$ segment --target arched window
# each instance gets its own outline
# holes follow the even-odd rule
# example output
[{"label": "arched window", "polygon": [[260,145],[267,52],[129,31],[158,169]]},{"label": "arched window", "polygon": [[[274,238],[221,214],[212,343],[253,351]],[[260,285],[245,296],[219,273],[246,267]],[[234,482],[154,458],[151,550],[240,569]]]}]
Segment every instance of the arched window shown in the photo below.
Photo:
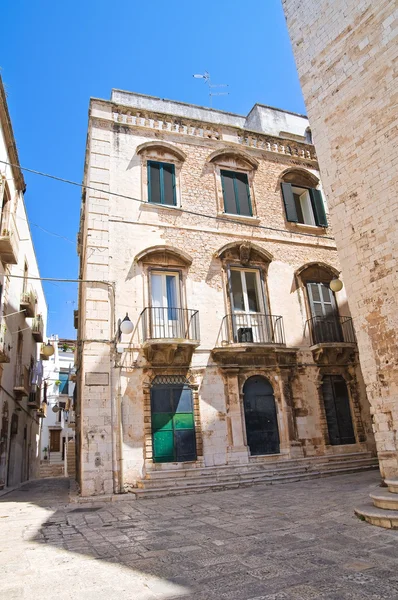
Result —
[{"label": "arched window", "polygon": [[141,156],[142,160],[143,199],[153,204],[169,206],[181,206],[179,178],[182,165],[186,158],[185,153],[177,147],[172,144],[161,141],[145,142],[136,149],[137,155]]},{"label": "arched window", "polygon": [[253,186],[254,171],[257,169],[259,163],[256,159],[244,152],[228,148],[214,151],[208,158],[208,162],[214,164],[214,170],[216,181],[216,186],[218,210],[218,214],[222,216],[235,215],[243,217],[253,217],[255,213],[254,193]]},{"label": "arched window", "polygon": [[324,203],[321,191],[317,187],[320,181],[313,175],[304,170],[296,169],[292,169],[283,174],[281,181],[281,189],[286,215],[287,221],[302,224],[324,227],[328,226]]}]

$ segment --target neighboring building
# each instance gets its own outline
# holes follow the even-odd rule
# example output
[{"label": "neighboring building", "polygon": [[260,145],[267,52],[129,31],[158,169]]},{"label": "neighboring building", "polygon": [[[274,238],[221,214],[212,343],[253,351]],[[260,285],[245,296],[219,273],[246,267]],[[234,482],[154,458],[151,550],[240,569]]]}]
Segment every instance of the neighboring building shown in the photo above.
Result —
[{"label": "neighboring building", "polygon": [[396,1],[346,0],[283,0],[287,21],[323,175],[323,181],[330,204],[332,222],[358,338],[361,362],[371,408],[374,431],[381,473],[384,478],[398,478],[398,367],[397,358],[398,336],[398,224],[398,110],[397,106],[398,18]]},{"label": "neighboring building", "polygon": [[75,382],[74,354],[76,346],[76,340],[58,339],[58,335],[54,335],[49,338],[49,343],[54,347],[54,354],[44,362],[44,383],[46,387],[47,415],[43,422],[41,440],[41,472],[43,476],[68,475],[75,475],[75,416],[73,396],[74,396]]},{"label": "neighboring building", "polygon": [[0,77],[0,160],[13,165],[0,163],[0,295],[0,414],[1,418],[0,437],[0,488],[16,485],[39,474],[40,429],[41,403],[41,379],[40,344],[46,335],[47,309],[41,281],[33,279],[40,277],[24,203],[25,182],[19,166],[18,155],[9,115],[4,87]]},{"label": "neighboring building", "polygon": [[[79,246],[81,264],[78,321],[78,395],[76,412],[80,486],[83,496],[128,491],[151,494],[172,490],[209,488],[287,477],[310,476],[323,471],[349,472],[375,465],[370,456],[374,448],[369,409],[360,371],[355,336],[344,289],[335,295],[328,284],[339,275],[340,268],[324,202],[317,162],[306,117],[256,104],[247,117],[167,100],[114,90],[110,101],[91,100]],[[117,322],[128,312],[136,328],[132,335],[119,335]]]}]

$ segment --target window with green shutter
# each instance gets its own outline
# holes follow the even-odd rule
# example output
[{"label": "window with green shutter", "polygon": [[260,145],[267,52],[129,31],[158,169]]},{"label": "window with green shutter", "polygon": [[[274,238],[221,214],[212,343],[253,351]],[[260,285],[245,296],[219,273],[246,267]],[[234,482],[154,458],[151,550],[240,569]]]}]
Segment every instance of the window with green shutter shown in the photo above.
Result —
[{"label": "window with green shutter", "polygon": [[167,205],[176,206],[175,166],[173,164],[154,161],[148,161],[147,165],[148,173],[148,201],[151,203],[163,204]]},{"label": "window with green shutter", "polygon": [[224,205],[224,209],[225,213],[247,216],[252,216],[252,211],[248,176],[244,173],[229,171],[225,170],[221,170],[221,175]]},{"label": "window with green shutter", "polygon": [[283,182],[281,185],[283,199],[286,213],[286,217],[289,222],[293,222],[323,227],[327,227],[328,225],[324,204],[321,192],[316,189],[297,186],[292,183],[287,183]]}]

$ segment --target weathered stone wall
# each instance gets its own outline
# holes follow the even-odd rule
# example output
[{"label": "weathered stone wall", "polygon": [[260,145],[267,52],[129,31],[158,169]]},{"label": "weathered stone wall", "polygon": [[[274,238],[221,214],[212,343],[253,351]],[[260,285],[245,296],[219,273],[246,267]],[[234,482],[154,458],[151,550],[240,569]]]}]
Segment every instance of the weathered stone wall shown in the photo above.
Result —
[{"label": "weathered stone wall", "polygon": [[361,364],[372,409],[375,436],[382,475],[386,477],[398,476],[397,446],[398,412],[398,371],[397,360],[398,330],[397,275],[398,233],[397,226],[398,210],[397,135],[398,131],[397,104],[398,20],[397,5],[394,0],[371,1],[337,0],[282,0],[321,168],[323,182],[328,199],[335,236],[359,343]]},{"label": "weathered stone wall", "polygon": [[[208,466],[247,462],[248,456],[243,422],[242,393],[244,382],[251,375],[260,373],[269,378],[273,386],[278,409],[282,453],[285,458],[343,451],[345,449],[328,446],[322,427],[321,399],[319,393],[322,373],[340,372],[360,395],[359,413],[352,407],[357,443],[345,452],[373,448],[369,412],[355,353],[346,363],[322,366],[315,362],[304,330],[308,316],[304,291],[294,273],[308,263],[325,264],[339,272],[339,264],[331,230],[286,222],[280,187],[281,175],[295,167],[319,177],[318,166],[311,146],[270,137],[246,137],[232,126],[219,125],[205,136],[206,124],[189,127],[179,120],[176,125],[155,128],[159,115],[150,114],[134,118],[123,108],[104,101],[92,101],[91,108],[85,183],[102,191],[87,190],[82,215],[81,240],[81,278],[114,282],[116,306],[112,305],[112,286],[87,283],[81,284],[79,310],[79,333],[82,361],[80,372],[80,419],[79,432],[81,459],[80,481],[83,495],[107,493],[134,485],[153,468],[149,397],[150,383],[157,374],[175,374],[187,376],[193,386],[198,454],[197,465]],[[229,312],[223,261],[217,254],[224,245],[249,241],[272,259],[264,267],[269,313],[283,317],[287,348],[295,348],[285,366],[282,359],[258,355],[217,359],[214,354],[223,317]],[[191,360],[184,361],[183,354],[171,358],[169,364],[155,365],[143,355],[140,338],[142,310],[149,305],[148,266],[139,255],[153,246],[174,248],[190,258],[191,263],[181,267],[184,307],[199,310],[201,341]],[[254,218],[231,217],[222,213],[221,188],[217,166],[211,159],[214,152],[227,148],[243,152],[243,157],[227,158],[230,162],[251,159],[256,166],[250,174]],[[148,142],[166,142],[184,158],[177,166],[177,207],[169,207],[140,202],[146,198],[146,160],[142,155]],[[126,335],[121,338],[122,352],[115,355],[107,340],[115,334],[114,320],[124,317],[126,311],[137,326],[131,340]],[[344,290],[337,295],[340,314],[350,315]],[[169,464],[156,464],[156,469],[171,468]],[[157,151],[166,153],[171,149],[166,147]]]}]

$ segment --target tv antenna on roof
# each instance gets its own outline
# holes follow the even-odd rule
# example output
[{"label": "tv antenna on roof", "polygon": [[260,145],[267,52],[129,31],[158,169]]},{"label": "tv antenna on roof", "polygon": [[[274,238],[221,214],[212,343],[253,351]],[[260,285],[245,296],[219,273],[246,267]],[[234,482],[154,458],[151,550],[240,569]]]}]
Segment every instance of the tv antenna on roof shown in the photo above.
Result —
[{"label": "tv antenna on roof", "polygon": [[215,96],[229,95],[229,92],[212,92],[212,89],[217,88],[228,87],[228,84],[212,84],[210,74],[206,71],[205,70],[204,74],[194,74],[193,77],[199,79],[203,79],[208,86],[209,90],[210,103],[210,107],[212,107],[212,97]]}]

